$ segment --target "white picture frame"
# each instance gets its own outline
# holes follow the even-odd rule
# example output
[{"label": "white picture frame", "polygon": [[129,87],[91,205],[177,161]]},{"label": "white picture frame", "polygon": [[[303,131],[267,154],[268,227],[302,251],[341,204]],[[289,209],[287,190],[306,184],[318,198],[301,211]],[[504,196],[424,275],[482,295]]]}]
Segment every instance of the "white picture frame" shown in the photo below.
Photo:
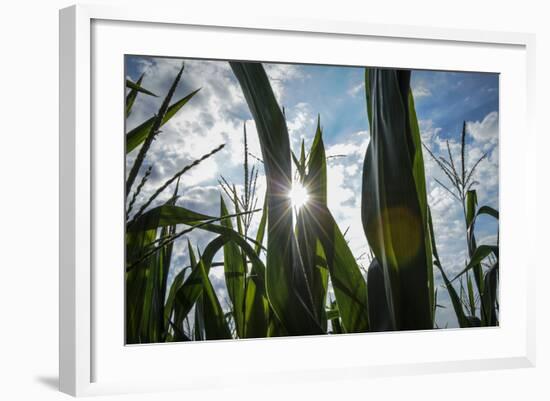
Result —
[{"label": "white picture frame", "polygon": [[[118,8],[94,5],[79,5],[60,10],[60,390],[74,396],[129,392],[202,389],[238,385],[233,375],[247,373],[257,384],[346,378],[356,380],[378,376],[534,366],[535,361],[533,251],[521,260],[517,248],[530,249],[533,245],[519,233],[525,230],[534,231],[536,209],[531,203],[527,208],[527,194],[535,188],[535,133],[532,126],[534,106],[534,36],[528,34],[368,24],[364,22],[307,20],[242,15],[240,19],[227,20],[222,16],[188,15],[184,11],[147,7]],[[116,132],[123,132],[122,102],[109,96],[111,90],[122,90],[121,55],[125,53],[177,56],[313,62],[366,65],[361,55],[346,53],[347,47],[371,49],[377,66],[488,71],[501,73],[501,240],[502,320],[499,328],[252,340],[126,347],[120,333],[123,322],[116,323],[121,314],[121,280],[113,279],[101,269],[105,260],[121,261],[123,223],[108,232],[103,228],[122,211],[122,186],[117,179],[123,170],[122,135],[117,139]],[[173,376],[156,374],[150,369],[140,375],[135,366],[169,365],[182,354],[194,361],[194,369]],[[158,41],[177,31],[180,35],[189,35],[207,45],[205,50],[168,40]],[[327,357],[317,354],[320,347],[337,350],[362,349],[366,354],[353,352]],[[210,359],[222,354],[215,369],[209,371],[199,358]],[[93,134],[97,129],[115,129],[110,140]],[[273,45],[254,50],[255,34]],[[329,55],[318,50],[319,42],[334,51]],[[452,64],[459,54],[477,56]],[[222,361],[227,358],[240,359],[235,367]],[[216,45],[222,36],[231,39],[231,44]],[[290,366],[282,354],[296,357]],[[400,51],[384,52],[384,48],[393,46]],[[442,347],[445,342],[453,343],[453,350]],[[431,351],[422,349],[427,344],[436,344]],[[515,137],[512,132],[522,132],[522,141]],[[381,352],[390,345],[395,352]],[[108,62],[113,73],[104,69]],[[304,51],[310,43],[313,50]]]}]

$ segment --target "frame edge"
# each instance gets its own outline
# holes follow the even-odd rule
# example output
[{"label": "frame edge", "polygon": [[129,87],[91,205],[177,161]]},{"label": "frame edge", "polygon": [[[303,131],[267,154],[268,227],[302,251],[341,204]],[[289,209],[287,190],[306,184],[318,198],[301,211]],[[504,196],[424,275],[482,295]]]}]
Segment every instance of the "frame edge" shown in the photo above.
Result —
[{"label": "frame edge", "polygon": [[90,178],[91,167],[90,122],[90,18],[86,8],[75,5],[59,10],[59,200],[59,375],[59,390],[72,396],[85,395],[91,382],[92,353],[91,330],[91,236],[90,225],[91,221]]},{"label": "frame edge", "polygon": [[77,365],[75,343],[76,335],[75,318],[76,314],[75,267],[75,157],[74,150],[75,146],[76,86],[76,43],[75,39],[76,25],[76,7],[72,6],[59,11],[59,390],[72,395],[76,395],[76,377]]}]

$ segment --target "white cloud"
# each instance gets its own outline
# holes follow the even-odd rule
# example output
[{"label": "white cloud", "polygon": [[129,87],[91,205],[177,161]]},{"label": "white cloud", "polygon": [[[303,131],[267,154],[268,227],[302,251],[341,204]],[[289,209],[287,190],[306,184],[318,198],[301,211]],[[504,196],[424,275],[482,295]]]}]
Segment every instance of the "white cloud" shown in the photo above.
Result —
[{"label": "white cloud", "polygon": [[482,142],[490,142],[494,144],[498,141],[499,123],[499,117],[498,112],[494,111],[485,116],[482,121],[472,121],[468,122],[468,128],[470,133],[477,141]]},{"label": "white cloud", "polygon": [[419,99],[425,97],[431,96],[431,92],[429,88],[421,84],[417,84],[412,88],[414,97],[415,99]]},{"label": "white cloud", "polygon": [[348,176],[352,176],[356,174],[359,170],[359,167],[356,163],[345,168],[345,171]]},{"label": "white cloud", "polygon": [[327,156],[334,156],[338,155],[351,156],[364,154],[363,144],[357,143],[351,143],[340,143],[333,145],[329,146],[326,150]]},{"label": "white cloud", "polygon": [[351,96],[356,96],[363,91],[364,91],[365,85],[364,81],[350,88],[347,93]]},{"label": "white cloud", "polygon": [[[328,205],[342,232],[347,230],[346,237],[353,254],[357,257],[368,252],[369,248],[363,229],[361,217],[361,194],[363,161],[370,135],[365,131],[353,132],[338,137],[338,143],[326,147],[326,156],[344,155],[344,157],[329,158],[327,165]],[[361,264],[369,262],[361,259]]]},{"label": "white cloud", "polygon": [[313,113],[310,105],[304,102],[299,102],[294,107],[286,108],[285,110],[287,121],[287,126],[292,147],[295,148],[301,144],[302,140],[305,140],[306,146],[310,144],[315,134],[316,121],[316,117]]},{"label": "white cloud", "polygon": [[421,138],[424,143],[426,143],[430,141],[436,136],[440,134],[441,130],[441,128],[437,127],[434,126],[434,124],[433,120],[429,119],[425,120],[419,120],[419,127],[421,134]]},{"label": "white cloud", "polygon": [[306,76],[299,65],[285,64],[269,64],[265,63],[264,67],[267,74],[276,97],[280,105],[285,105],[285,85],[288,81],[295,80],[301,80],[307,77]]}]

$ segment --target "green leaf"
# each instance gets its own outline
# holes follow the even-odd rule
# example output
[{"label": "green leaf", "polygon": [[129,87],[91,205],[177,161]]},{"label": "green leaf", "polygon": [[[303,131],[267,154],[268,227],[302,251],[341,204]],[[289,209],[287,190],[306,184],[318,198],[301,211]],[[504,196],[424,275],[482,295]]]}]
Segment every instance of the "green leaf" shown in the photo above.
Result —
[{"label": "green leaf", "polygon": [[276,100],[264,69],[260,63],[229,62],[239,82],[255,122],[261,148],[267,186],[268,208],[268,235],[266,281],[266,287],[269,301],[277,317],[290,335],[321,334],[323,331],[316,321],[308,291],[305,277],[293,230],[293,221],[289,194],[292,186],[291,157],[289,137],[284,116]]},{"label": "green leaf", "polygon": [[327,316],[331,323],[332,330],[332,334],[340,334],[344,333],[339,316],[339,310],[338,312],[336,301],[332,301],[330,305],[331,309],[326,312]]},{"label": "green leaf", "polygon": [[169,205],[166,204],[150,210],[141,215],[138,219],[127,228],[127,232],[132,233],[178,224],[195,225],[205,221],[214,220],[222,221],[228,217],[214,217],[195,212],[181,206]]},{"label": "green leaf", "polygon": [[202,280],[203,290],[203,306],[204,326],[205,338],[209,340],[230,339],[232,336],[226,321],[225,315],[217,297],[214,289],[210,281],[202,258],[198,261],[198,268]]},{"label": "green leaf", "polygon": [[126,103],[125,116],[127,117],[130,115],[132,107],[139,92],[152,96],[156,97],[158,96],[154,94],[141,86],[142,81],[144,76],[144,72],[139,78],[137,82],[135,83],[127,79],[126,82],[126,86],[131,89],[126,98]]},{"label": "green leaf", "polygon": [[[253,249],[242,236],[229,228],[216,226],[212,225],[212,231],[221,234],[210,242],[205,249],[201,259],[207,274],[211,266],[214,255],[229,241],[235,242],[246,255],[252,264],[252,278],[260,295],[266,296],[265,281],[265,266]],[[181,324],[182,319],[184,319],[192,308],[194,303],[202,292],[202,283],[199,278],[200,273],[197,269],[195,265],[192,271],[179,290],[176,295],[176,302],[179,310],[178,317],[176,324]]]},{"label": "green leaf", "polygon": [[325,315],[326,296],[328,285],[328,275],[326,270],[318,267],[317,262],[320,257],[324,257],[324,252],[320,245],[320,225],[316,222],[318,218],[317,213],[321,207],[326,207],[327,199],[327,184],[326,159],[319,119],[310,154],[308,166],[306,175],[305,156],[305,151],[301,152],[300,166],[304,174],[301,179],[309,197],[308,201],[300,208],[297,215],[296,234],[299,252],[301,256],[305,275],[308,293],[311,298],[315,317],[325,332],[327,328],[327,319]]},{"label": "green leaf", "polygon": [[[164,295],[166,291],[166,278],[170,262],[171,246],[162,247],[157,254],[153,257],[142,260],[142,257],[152,245],[156,238],[159,219],[159,215],[151,215],[148,221],[148,226],[139,231],[126,232],[126,261],[138,261],[134,269],[126,274],[126,308],[127,322],[126,329],[127,343],[141,343],[162,341],[165,333],[163,315],[164,317]],[[167,226],[161,232],[162,236],[174,228]]]},{"label": "green leaf", "polygon": [[435,233],[434,233],[430,210],[428,208],[428,226],[430,231],[430,235],[432,243],[432,250],[434,259],[434,263],[439,270],[442,276],[445,285],[450,297],[452,305],[460,327],[470,327],[470,323],[467,318],[464,312],[460,298],[457,293],[455,289],[449,280],[441,264],[438,253],[435,241]]},{"label": "green leaf", "polygon": [[478,317],[474,316],[467,316],[466,319],[467,320],[469,325],[468,327],[480,327],[482,326],[482,322],[481,321]]},{"label": "green leaf", "polygon": [[206,340],[206,333],[204,313],[204,294],[201,293],[197,300],[195,304],[194,319],[194,337],[193,337],[195,341],[201,341]]},{"label": "green leaf", "polygon": [[[429,233],[428,211],[429,207],[427,200],[426,182],[425,175],[424,162],[422,148],[421,135],[417,118],[413,94],[411,90],[409,90],[408,102],[409,120],[411,135],[414,146],[413,171],[413,176],[415,181],[420,209],[422,217],[422,223],[426,234],[424,237],[425,255],[431,255],[432,251],[431,247],[432,243]],[[431,257],[427,257],[427,271],[429,291],[432,311],[433,311],[435,303],[435,289],[434,282],[433,265]],[[435,320],[435,314],[432,312],[432,323]]]},{"label": "green leaf", "polygon": [[328,320],[331,320],[338,319],[340,315],[338,310],[337,305],[333,305],[335,306],[331,308],[326,310],[326,316]]},{"label": "green leaf", "polygon": [[[224,257],[224,268],[225,280],[229,297],[232,303],[235,322],[238,338],[244,338],[244,325],[245,279],[246,267],[243,263],[243,259],[238,246],[233,242],[226,242],[223,249]],[[220,195],[220,216],[224,216],[229,214],[223,198]],[[233,229],[232,224],[230,219],[225,219],[221,221],[221,225],[229,229]]]},{"label": "green leaf", "polygon": [[386,295],[383,270],[378,261],[374,257],[368,269],[367,279],[368,299],[369,324],[371,331],[387,331],[392,329],[390,314]]},{"label": "green leaf", "polygon": [[383,270],[392,328],[397,330],[414,329],[428,329],[433,327],[433,284],[430,240],[427,223],[427,206],[423,168],[423,163],[419,155],[421,151],[417,129],[412,127],[411,121],[410,70],[370,69],[366,74],[367,100],[371,139],[366,152],[363,170],[362,203],[362,218],[364,230],[371,248]]},{"label": "green leaf", "polygon": [[[131,89],[127,96],[126,97],[126,103],[125,116],[127,117],[129,116],[134,103],[138,93],[138,89]],[[144,76],[144,74],[142,74],[139,78],[136,84],[140,87],[142,80]]]},{"label": "green leaf", "polygon": [[[140,145],[146,138],[153,124],[155,117],[153,116],[141,124],[130,131],[126,135],[126,153],[128,154]],[[201,90],[197,89],[184,97],[175,102],[168,107],[160,125],[161,127],[168,122],[178,111]]]},{"label": "green leaf", "polygon": [[[475,227],[475,223],[480,215],[488,215],[498,220],[499,218],[499,212],[495,209],[489,206],[485,205],[485,206],[480,207],[475,214],[469,221],[467,220],[468,225],[467,223],[468,231],[469,233],[473,233]],[[477,202],[476,200],[476,204],[477,206]]]},{"label": "green leaf", "polygon": [[499,212],[495,209],[489,206],[483,206],[478,209],[478,210],[476,217],[483,214],[489,215],[493,217],[498,220],[499,218]]},{"label": "green leaf", "polygon": [[[184,337],[184,321],[188,323],[188,315],[189,310],[185,309],[185,305],[177,301],[176,297],[184,282],[182,281],[175,292],[173,304],[174,314],[172,327],[174,328],[174,341],[182,341]],[[197,310],[202,310],[202,291],[195,303],[195,325],[198,318],[200,327],[204,330],[202,320],[202,312],[199,311],[197,317]],[[197,266],[197,260],[192,246],[188,238],[187,245],[190,264],[188,268],[191,270]],[[184,276],[186,268],[184,268],[181,274]],[[204,335],[198,338],[204,339]],[[197,333],[193,333],[197,338]]]},{"label": "green leaf", "polygon": [[475,215],[476,217],[477,199],[477,194],[475,190],[468,190],[466,196],[466,223],[467,227],[470,227],[473,222]]},{"label": "green leaf", "polygon": [[139,209],[134,216],[132,220],[128,224],[128,226],[131,226],[137,218],[141,216],[144,212],[159,195],[170,186],[173,182],[177,181],[178,184],[181,176],[204,161],[218,152],[226,145],[222,144],[203,155],[189,164],[183,167],[170,178],[164,181],[164,183],[155,190],[151,196],[141,205]]},{"label": "green leaf", "polygon": [[293,161],[295,165],[295,167],[298,172],[299,176],[301,177],[306,174],[305,173],[302,169],[300,162],[294,153],[294,152],[291,151],[291,156]]},{"label": "green leaf", "polygon": [[171,100],[182,75],[184,69],[184,65],[183,63],[171,86],[150,126],[147,130],[144,136],[144,142],[137,155],[128,173],[126,184],[126,196],[129,196],[134,182],[141,168],[141,166],[149,149],[151,144],[158,134]]},{"label": "green leaf", "polygon": [[442,267],[439,261],[433,263],[437,266],[442,276],[445,285],[449,294],[453,308],[455,312],[460,328],[470,327],[470,323],[467,318],[462,307],[462,303],[458,294],[449,280]]},{"label": "green leaf", "polygon": [[489,255],[494,254],[498,258],[499,248],[498,246],[490,245],[481,245],[476,248],[472,256],[470,261],[466,267],[458,274],[451,280],[454,281],[475,266],[480,264],[482,260],[489,256]]},{"label": "green leaf", "polygon": [[[337,225],[327,206],[327,184],[326,157],[319,118],[316,133],[309,156],[308,167],[308,172],[304,180],[304,184],[309,194],[308,202],[301,209],[297,226],[299,232],[305,233],[305,239],[301,241],[299,236],[300,248],[307,274],[314,300],[322,312],[320,317],[324,326],[324,307],[326,298],[327,282],[324,266],[328,269],[340,315],[343,332],[366,332],[369,326],[368,321],[367,290],[365,281],[344,236]],[[321,248],[315,245],[321,243]]]},{"label": "green leaf", "polygon": [[[126,344],[133,344],[142,343],[144,339],[141,338],[141,327],[143,319],[143,311],[145,295],[148,277],[154,266],[155,260],[152,258],[143,261],[134,269],[126,274]],[[155,240],[156,234],[156,230],[149,230],[131,234],[126,236],[126,250],[127,258],[138,258],[144,248],[148,246]]]},{"label": "green leaf", "polygon": [[475,303],[475,299],[473,287],[473,284],[469,274],[467,274],[467,283],[468,297],[470,309],[470,314],[475,317],[475,309],[476,311]]},{"label": "green leaf", "polygon": [[246,289],[245,312],[244,321],[245,319],[244,338],[265,338],[268,334],[268,325],[269,305],[267,299],[259,290],[254,280],[249,277],[246,281]]},{"label": "green leaf", "polygon": [[[152,286],[150,301],[150,314],[148,322],[148,342],[164,342],[166,332],[164,318],[165,311],[164,311],[166,295],[168,275],[171,263],[173,243],[169,243],[161,249],[157,256],[155,265],[151,272],[152,274],[149,280]],[[176,231],[174,226],[169,226],[162,229],[160,236],[163,237]]]},{"label": "green leaf", "polygon": [[482,301],[484,310],[484,322],[485,326],[495,326],[499,324],[498,319],[498,314],[497,310],[498,306],[498,295],[497,291],[499,270],[499,265],[497,261],[486,273],[484,279],[484,293],[482,297]]},{"label": "green leaf", "polygon": [[[477,202],[477,192],[474,190],[470,190],[466,192],[465,208],[465,215],[467,231],[467,239],[468,253],[471,260],[477,247],[477,244],[475,236],[474,224],[474,220],[476,216]],[[473,271],[474,278],[479,295],[483,293],[483,275],[482,268],[479,262],[473,264],[471,267]]]},{"label": "green leaf", "polygon": [[[263,291],[259,291],[254,278],[248,277],[246,281],[245,316],[245,329],[244,338],[263,338],[268,336],[269,303],[266,297],[265,288]],[[260,256],[261,248],[264,238],[267,219],[267,197],[264,197],[264,202],[261,219],[259,225],[256,236],[255,252],[258,258]]]},{"label": "green leaf", "polygon": [[261,248],[264,240],[266,224],[267,222],[267,195],[268,194],[264,195],[264,202],[262,210],[262,214],[261,217],[256,236],[256,241],[255,250],[258,255],[260,255]]},{"label": "green leaf", "polygon": [[203,280],[202,276],[203,270],[207,275],[212,264],[212,260],[215,255],[223,246],[228,240],[222,236],[218,236],[207,245],[199,261],[192,267],[192,271],[177,292],[175,297],[175,301],[178,309],[177,316],[174,322],[177,327],[182,327],[183,320],[191,310],[196,301],[203,291]]},{"label": "green leaf", "polygon": [[159,97],[157,95],[146,89],[141,86],[141,82],[144,75],[145,74],[142,74],[137,82],[135,83],[128,79],[126,79],[126,87],[134,91],[146,94],[147,95],[155,97]]},{"label": "green leaf", "polygon": [[164,315],[165,330],[167,333],[170,327],[169,321],[173,319],[175,304],[175,297],[177,292],[180,288],[183,283],[186,273],[190,267],[188,267],[183,269],[175,276],[171,286],[170,287],[169,293],[165,304]]}]

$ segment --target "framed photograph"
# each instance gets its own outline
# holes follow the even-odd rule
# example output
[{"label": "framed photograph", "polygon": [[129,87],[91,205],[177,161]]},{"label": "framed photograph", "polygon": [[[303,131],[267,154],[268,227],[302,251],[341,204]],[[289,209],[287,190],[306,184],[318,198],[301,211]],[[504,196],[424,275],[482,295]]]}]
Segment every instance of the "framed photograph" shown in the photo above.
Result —
[{"label": "framed photograph", "polygon": [[525,232],[531,231],[537,212],[528,195],[535,187],[532,119],[534,75],[534,39],[531,35],[343,22],[244,17],[240,21],[149,9],[118,9],[101,6],[74,6],[60,11],[60,389],[74,395],[235,387],[243,375],[258,384],[350,378],[358,381],[377,376],[534,366],[534,253]]}]

